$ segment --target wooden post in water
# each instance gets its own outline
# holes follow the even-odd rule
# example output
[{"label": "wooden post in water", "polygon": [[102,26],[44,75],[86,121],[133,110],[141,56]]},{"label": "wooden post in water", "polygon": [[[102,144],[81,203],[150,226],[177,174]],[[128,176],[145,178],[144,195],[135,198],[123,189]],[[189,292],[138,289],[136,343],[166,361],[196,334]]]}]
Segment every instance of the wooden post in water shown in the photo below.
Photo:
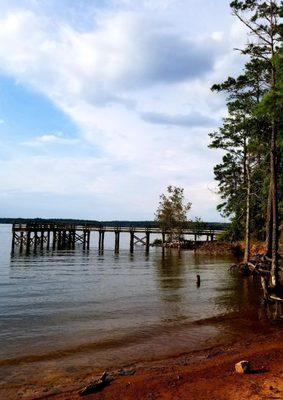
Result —
[{"label": "wooden post in water", "polygon": [[101,250],[103,253],[104,249],[104,241],[105,231],[102,231],[101,242]]},{"label": "wooden post in water", "polygon": [[66,248],[66,243],[67,235],[66,235],[67,233],[65,228],[63,229],[62,238],[62,247],[63,249]]},{"label": "wooden post in water", "polygon": [[75,249],[76,237],[76,230],[75,226],[72,230],[72,249]]},{"label": "wooden post in water", "polygon": [[148,230],[146,233],[146,250],[147,254],[149,252],[150,242],[150,233]]},{"label": "wooden post in water", "polygon": [[86,231],[84,228],[83,235],[83,250],[85,250],[86,246]]},{"label": "wooden post in water", "polygon": [[130,231],[130,252],[133,253],[134,251],[134,231]]},{"label": "wooden post in water", "polygon": [[70,228],[67,232],[67,237],[66,235],[67,241],[67,245],[68,249],[71,249],[71,233]]},{"label": "wooden post in water", "polygon": [[99,252],[103,252],[104,250],[104,234],[105,234],[104,230],[99,230]]},{"label": "wooden post in water", "polygon": [[102,234],[101,236],[102,232],[103,231],[99,230],[98,235],[99,235],[98,240],[99,238],[98,243],[98,249],[100,252],[101,248],[101,242],[102,236],[101,238]]},{"label": "wooden post in water", "polygon": [[200,276],[198,273],[197,276],[196,283],[197,287],[200,287],[201,279],[200,280]]},{"label": "wooden post in water", "polygon": [[59,234],[59,241],[58,248],[62,249],[63,247],[63,232],[62,228],[58,228],[60,229]]},{"label": "wooden post in water", "polygon": [[34,252],[36,252],[37,248],[38,236],[37,232],[38,233],[35,229],[34,234]]},{"label": "wooden post in water", "polygon": [[90,248],[90,230],[88,230],[87,233],[87,250],[91,249]]},{"label": "wooden post in water", "polygon": [[72,249],[75,249],[76,235],[76,228],[74,227],[72,231]]},{"label": "wooden post in water", "polygon": [[56,248],[57,234],[55,229],[53,229],[52,234],[52,250],[54,251]]},{"label": "wooden post in water", "polygon": [[119,253],[119,249],[120,235],[120,231],[117,229],[115,232],[115,253]]},{"label": "wooden post in water", "polygon": [[13,256],[15,249],[15,245],[16,235],[14,231],[13,230],[12,239],[12,241],[11,252]]},{"label": "wooden post in water", "polygon": [[62,235],[62,234],[60,227],[58,231],[57,242],[57,249],[61,249]]},{"label": "wooden post in water", "polygon": [[40,243],[40,249],[42,252],[44,245],[44,230],[41,230]]},{"label": "wooden post in water", "polygon": [[23,231],[21,231],[20,236],[20,253],[22,253],[23,249],[24,234]]},{"label": "wooden post in water", "polygon": [[50,230],[48,227],[47,236],[47,250],[49,250],[50,246]]},{"label": "wooden post in water", "polygon": [[30,246],[31,238],[31,234],[30,230],[27,231],[26,240],[26,254],[27,256],[30,252]]},{"label": "wooden post in water", "polygon": [[166,240],[166,236],[164,230],[162,233],[162,242],[163,248]]}]

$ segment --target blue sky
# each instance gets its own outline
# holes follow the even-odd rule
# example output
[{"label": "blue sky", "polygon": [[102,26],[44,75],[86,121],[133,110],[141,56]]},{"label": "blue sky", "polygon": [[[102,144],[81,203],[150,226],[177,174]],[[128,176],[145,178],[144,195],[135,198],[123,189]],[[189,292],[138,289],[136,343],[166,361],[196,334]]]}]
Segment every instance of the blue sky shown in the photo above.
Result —
[{"label": "blue sky", "polygon": [[227,1],[183,0],[84,0],[78,1],[60,0],[0,0],[0,215],[11,217],[64,217],[102,219],[152,219],[160,195],[169,184],[184,187],[187,199],[193,203],[191,216],[199,216],[206,220],[221,220],[215,208],[219,201],[213,176],[213,166],[221,159],[221,153],[208,149],[208,133],[216,129],[225,113],[224,97],[210,92],[211,85],[239,72],[242,66],[241,58],[232,48],[241,46],[246,39],[241,25],[231,17]]}]

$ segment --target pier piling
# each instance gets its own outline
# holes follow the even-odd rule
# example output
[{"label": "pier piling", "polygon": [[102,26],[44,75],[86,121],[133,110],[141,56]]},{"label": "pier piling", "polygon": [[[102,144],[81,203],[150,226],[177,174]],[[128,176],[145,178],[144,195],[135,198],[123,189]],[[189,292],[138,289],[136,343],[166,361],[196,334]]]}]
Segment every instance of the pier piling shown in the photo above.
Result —
[{"label": "pier piling", "polygon": [[148,230],[146,233],[146,250],[147,254],[149,252],[150,244],[150,233]]},{"label": "pier piling", "polygon": [[24,240],[24,234],[22,231],[20,234],[20,252],[21,254],[23,250]]},{"label": "pier piling", "polygon": [[120,236],[120,231],[117,229],[115,232],[115,253],[119,253]]},{"label": "pier piling", "polygon": [[31,232],[29,231],[27,231],[26,236],[26,254],[27,256],[30,252],[31,236]]},{"label": "pier piling", "polygon": [[134,231],[132,231],[134,230],[130,231],[130,252],[133,253],[134,251]]}]

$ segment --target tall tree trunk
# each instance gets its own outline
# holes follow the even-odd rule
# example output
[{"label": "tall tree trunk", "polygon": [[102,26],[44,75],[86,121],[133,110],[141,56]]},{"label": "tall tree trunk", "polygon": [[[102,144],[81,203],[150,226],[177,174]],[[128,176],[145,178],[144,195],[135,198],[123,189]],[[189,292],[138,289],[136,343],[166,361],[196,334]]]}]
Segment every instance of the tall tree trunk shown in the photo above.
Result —
[{"label": "tall tree trunk", "polygon": [[250,200],[251,186],[250,167],[249,156],[246,156],[246,165],[245,169],[246,173],[246,211],[245,232],[245,246],[244,259],[244,263],[248,263],[249,262],[250,254]]},{"label": "tall tree trunk", "polygon": [[[279,276],[278,253],[279,238],[278,219],[278,204],[277,181],[277,122],[275,113],[273,112],[271,116],[271,129],[270,152],[270,183],[271,187],[272,219],[272,251],[271,256],[272,260],[271,271],[271,283],[270,281],[272,287],[277,287],[279,283]],[[274,45],[272,41],[271,80],[271,87],[274,91],[276,84],[276,72],[275,67],[273,62],[274,54]]]},{"label": "tall tree trunk", "polygon": [[268,194],[268,198],[266,214],[266,237],[265,239],[266,253],[265,253],[270,259],[272,255],[272,207],[272,188],[271,181],[270,181]]},{"label": "tall tree trunk", "polygon": [[278,286],[279,282],[279,276],[278,253],[279,232],[278,225],[278,205],[277,182],[276,154],[276,122],[274,114],[272,117],[271,143],[270,166],[270,181],[272,188],[272,242],[272,252],[271,256],[272,260],[271,273],[271,286],[274,287]]}]

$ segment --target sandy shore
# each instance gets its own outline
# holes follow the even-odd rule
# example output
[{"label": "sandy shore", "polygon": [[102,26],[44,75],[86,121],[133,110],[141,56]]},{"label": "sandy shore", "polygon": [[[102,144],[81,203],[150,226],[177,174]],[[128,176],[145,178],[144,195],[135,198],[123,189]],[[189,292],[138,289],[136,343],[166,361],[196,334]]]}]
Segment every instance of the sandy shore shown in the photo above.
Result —
[{"label": "sandy shore", "polygon": [[[11,397],[12,393],[7,390],[5,399],[11,398],[69,400],[81,399],[114,400],[144,400],[173,399],[204,400],[283,399],[283,332],[282,327],[276,327],[274,332],[266,337],[261,334],[252,334],[244,341],[223,346],[219,346],[204,350],[176,356],[172,358],[126,366],[121,370],[114,370],[108,371],[115,379],[100,392],[83,397],[79,397],[78,390],[97,376],[97,372],[92,375],[81,377],[71,382],[61,382],[57,389],[45,394],[39,392],[30,395],[23,389],[15,397]],[[252,364],[253,373],[245,375],[239,375],[234,372],[234,364],[243,359],[248,359]]]}]

